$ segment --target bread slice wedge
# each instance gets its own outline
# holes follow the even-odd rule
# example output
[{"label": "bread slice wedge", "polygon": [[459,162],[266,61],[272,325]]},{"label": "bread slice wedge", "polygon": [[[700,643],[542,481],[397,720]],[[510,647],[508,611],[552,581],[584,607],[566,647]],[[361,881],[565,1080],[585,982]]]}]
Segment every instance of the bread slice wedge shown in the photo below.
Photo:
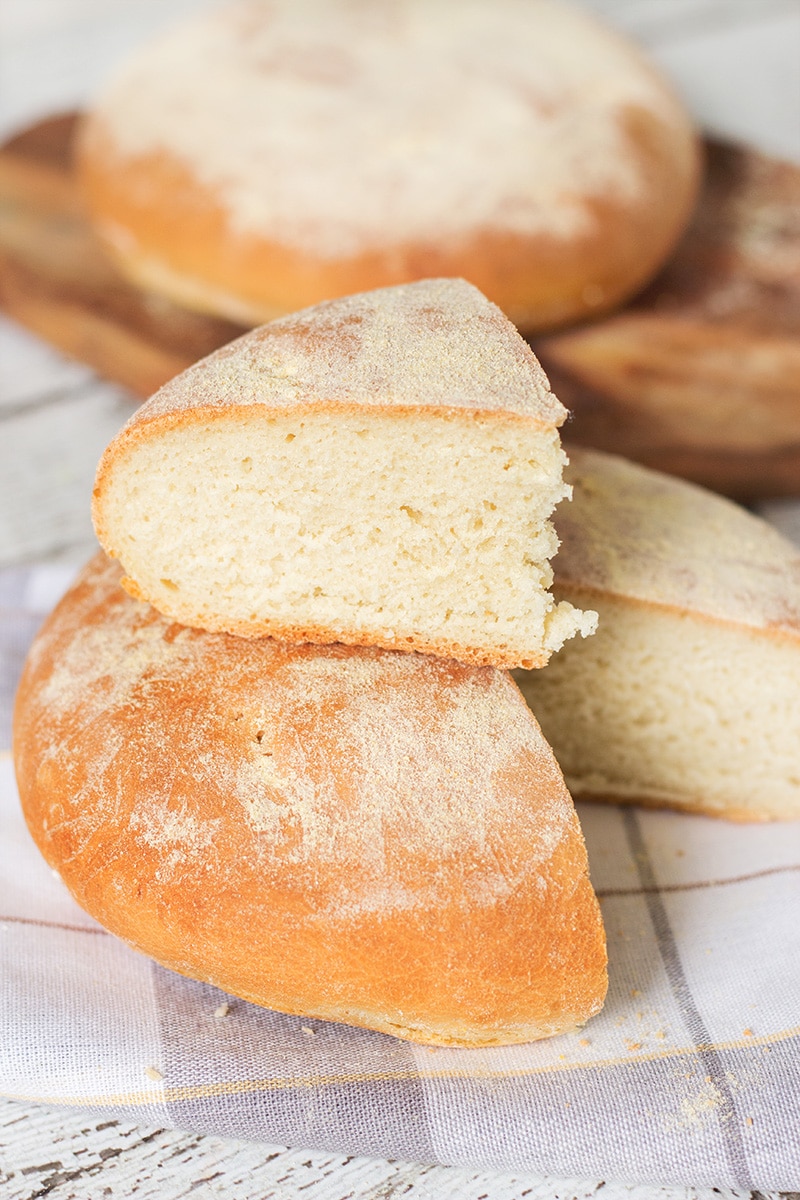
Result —
[{"label": "bread slice wedge", "polygon": [[565,647],[542,672],[516,672],[520,686],[555,751],[573,796],[667,806],[740,820],[800,819],[800,552],[764,521],[712,492],[609,455],[571,448],[568,475],[574,499],[560,508],[555,521],[562,544],[556,560],[556,594],[576,604],[588,604],[600,614],[596,637]]},{"label": "bread slice wedge", "polygon": [[244,639],[178,627],[123,592],[118,566],[99,554],[48,620],[30,652],[15,711],[15,760],[22,804],[34,839],[79,903],[109,930],[169,968],[277,1010],[360,1025],[423,1043],[474,1046],[531,1041],[576,1027],[600,1009],[606,991],[605,940],[577,818],[556,760],[507,673],[413,654]]},{"label": "bread slice wedge", "polygon": [[594,617],[552,600],[550,558],[558,546],[549,516],[566,491],[558,427],[566,416],[530,349],[504,315],[472,286],[460,280],[431,280],[335,300],[269,324],[235,341],[175,378],[140,409],[108,448],[99,465],[94,500],[95,527],[103,547],[124,566],[128,591],[183,624],[250,637],[269,635],[287,640],[370,645],[433,653],[476,664],[540,666],[568,637],[594,629]]}]

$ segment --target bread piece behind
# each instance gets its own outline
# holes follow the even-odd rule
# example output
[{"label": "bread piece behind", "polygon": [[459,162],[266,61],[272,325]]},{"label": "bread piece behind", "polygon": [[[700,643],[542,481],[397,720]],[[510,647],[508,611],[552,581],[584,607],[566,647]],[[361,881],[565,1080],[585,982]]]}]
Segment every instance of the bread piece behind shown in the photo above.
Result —
[{"label": "bread piece behind", "polygon": [[252,641],[178,627],[123,592],[118,568],[101,555],[94,560],[45,625],[30,652],[15,712],[15,759],[23,808],[34,839],[81,905],[114,934],[174,970],[278,1010],[361,1025],[420,1042],[470,1046],[529,1041],[574,1028],[600,1009],[606,989],[604,934],[576,815],[554,756],[507,674],[421,656],[346,647],[291,646],[266,639]]},{"label": "bread piece behind", "polygon": [[602,453],[571,448],[567,477],[574,487],[572,503],[559,510],[555,523],[562,543],[556,562],[556,594],[577,603],[590,603],[600,614],[596,637],[565,648],[543,672],[517,672],[517,679],[558,758],[574,796],[670,806],[743,820],[800,818],[800,552],[762,520],[706,490]]},{"label": "bread piece behind", "polygon": [[464,280],[431,280],[330,302],[272,323],[232,343],[169,382],[139,411],[107,449],[98,471],[93,515],[101,544],[126,567],[128,589],[182,623],[244,636],[369,645],[428,652],[479,664],[539,666],[568,637],[593,630],[594,616],[552,602],[550,557],[558,544],[548,516],[566,492],[558,427],[566,416],[529,348],[500,311]]},{"label": "bread piece behind", "polygon": [[609,309],[640,288],[667,257],[691,210],[699,171],[695,136],[688,113],[635,46],[576,7],[542,0],[242,0],[190,18],[133,57],[89,115],[81,138],[79,164],[87,206],[100,235],[128,279],[181,304],[253,325],[335,296],[437,275],[464,275],[482,288],[521,328],[539,330]]}]

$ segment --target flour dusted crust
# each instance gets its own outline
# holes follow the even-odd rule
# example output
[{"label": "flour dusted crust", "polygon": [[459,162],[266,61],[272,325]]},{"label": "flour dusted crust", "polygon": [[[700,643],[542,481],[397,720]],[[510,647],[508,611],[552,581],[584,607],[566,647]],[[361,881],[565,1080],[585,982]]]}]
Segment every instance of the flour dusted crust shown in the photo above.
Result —
[{"label": "flour dusted crust", "polygon": [[332,301],[276,321],[231,343],[169,382],[134,415],[108,448],[99,465],[92,512],[101,544],[124,565],[128,590],[183,624],[250,637],[265,636],[421,651],[480,665],[538,667],[569,637],[592,632],[594,616],[554,602],[548,591],[557,541],[548,517],[568,489],[562,482],[563,453],[556,428],[566,416],[532,352],[501,311],[464,280],[427,280]]},{"label": "flour dusted crust", "polygon": [[570,447],[565,476],[573,489],[572,502],[561,506],[555,519],[560,542],[556,573],[559,586],[590,589],[642,603],[657,605],[754,630],[800,638],[800,552],[775,529],[737,504],[704,488],[602,452]]},{"label": "flour dusted crust", "polygon": [[99,554],[49,619],[30,652],[15,713],[15,758],[24,813],[39,847],[83,907],[115,934],[170,968],[277,1010],[364,1025],[416,1041],[454,1045],[483,1045],[532,1040],[575,1027],[600,1009],[606,988],[604,937],[575,812],[552,754],[511,680],[502,672],[391,652],[253,642],[178,627],[122,592],[119,568]]},{"label": "flour dusted crust", "polygon": [[137,409],[124,428],[127,435],[158,418],[172,419],[196,411],[260,405],[279,411],[330,407],[338,410],[387,409],[410,413],[431,408],[469,416],[489,413],[527,420],[543,428],[559,428],[568,416],[534,354],[500,310],[465,280],[440,278],[348,296],[285,316],[225,345],[161,387],[149,401]]},{"label": "flour dusted crust", "polygon": [[187,305],[254,324],[334,296],[436,275],[464,275],[484,291],[520,326],[532,331],[609,308],[645,282],[667,255],[688,217],[698,174],[698,149],[689,119],[664,83],[629,43],[579,11],[546,0],[246,0],[180,24],[133,60],[100,101],[83,130],[81,168],[90,210],[101,234],[124,270],[137,282]]},{"label": "flour dusted crust", "polygon": [[609,455],[572,447],[566,476],[573,487],[573,500],[559,509],[554,520],[561,543],[555,566],[554,593],[577,604],[590,604],[599,614],[598,633],[588,643],[566,647],[543,672],[520,672],[517,679],[557,756],[574,796],[672,807],[739,820],[800,819],[800,552],[768,524],[731,502],[701,488]]}]

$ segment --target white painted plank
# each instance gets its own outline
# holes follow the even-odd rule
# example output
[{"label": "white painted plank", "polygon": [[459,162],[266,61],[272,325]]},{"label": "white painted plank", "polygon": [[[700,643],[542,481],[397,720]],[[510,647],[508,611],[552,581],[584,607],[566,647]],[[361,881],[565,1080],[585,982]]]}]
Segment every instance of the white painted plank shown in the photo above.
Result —
[{"label": "white painted plank", "polygon": [[[28,1200],[47,1194],[55,1200],[127,1200],[135,1194],[137,1200],[176,1200],[191,1195],[200,1200],[356,1200],[546,1200],[718,1200],[743,1200],[749,1194],[729,1189],[663,1188],[619,1185],[608,1181],[544,1180],[530,1176],[346,1157],[153,1129],[93,1116],[0,1100],[0,1187],[7,1200]],[[767,1194],[764,1200],[777,1200],[777,1196]]]},{"label": "white painted plank", "polygon": [[4,318],[0,318],[0,419],[4,410],[28,403],[36,403],[49,394],[90,384],[96,378],[89,368],[66,359],[56,350],[21,327]]},{"label": "white painted plank", "polygon": [[212,6],[215,0],[4,0],[0,5],[0,137],[52,112],[85,106],[102,86],[112,71],[130,52],[176,20]]},{"label": "white painted plank", "polygon": [[0,566],[45,559],[79,562],[85,560],[96,548],[90,517],[91,494],[96,466],[103,449],[134,409],[124,390],[95,379],[67,387],[51,389],[17,407],[8,406],[0,422]]}]

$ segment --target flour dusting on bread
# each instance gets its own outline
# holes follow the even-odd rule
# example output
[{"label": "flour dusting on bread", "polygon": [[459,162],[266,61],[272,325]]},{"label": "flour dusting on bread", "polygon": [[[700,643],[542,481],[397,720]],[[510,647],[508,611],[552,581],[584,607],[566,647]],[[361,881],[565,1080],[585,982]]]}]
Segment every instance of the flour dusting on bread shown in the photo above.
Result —
[{"label": "flour dusting on bread", "polygon": [[569,494],[557,426],[565,416],[531,350],[503,314],[464,280],[427,280],[319,305],[254,331],[177,376],[137,412],[108,448],[98,469],[93,512],[100,543],[124,565],[130,592],[182,624],[243,636],[370,646],[428,653],[478,665],[540,667],[568,638],[593,632],[595,615],[552,600],[549,590],[557,541],[549,518],[555,505]]},{"label": "flour dusting on bread", "polygon": [[604,935],[578,823],[559,769],[517,690],[502,672],[382,650],[246,639],[179,628],[121,590],[120,569],[101,554],[87,569],[45,624],[22,679],[15,715],[15,758],[25,815],[42,851],[81,905],[111,931],[166,966],[281,1011],[355,1023],[426,1043],[480,1045],[532,1040],[572,1028],[599,1010],[606,987]]},{"label": "flour dusting on bread", "polygon": [[163,152],[176,156],[230,210],[232,227],[242,233],[269,231],[275,239],[331,259],[384,247],[386,240],[456,239],[479,228],[566,239],[593,230],[592,201],[599,197],[636,197],[649,183],[627,135],[628,113],[642,113],[667,127],[678,118],[680,108],[659,79],[621,37],[568,7],[540,0],[458,0],[394,0],[390,3],[245,2],[184,24],[134,61],[102,102],[102,129],[115,157],[133,159]]}]

